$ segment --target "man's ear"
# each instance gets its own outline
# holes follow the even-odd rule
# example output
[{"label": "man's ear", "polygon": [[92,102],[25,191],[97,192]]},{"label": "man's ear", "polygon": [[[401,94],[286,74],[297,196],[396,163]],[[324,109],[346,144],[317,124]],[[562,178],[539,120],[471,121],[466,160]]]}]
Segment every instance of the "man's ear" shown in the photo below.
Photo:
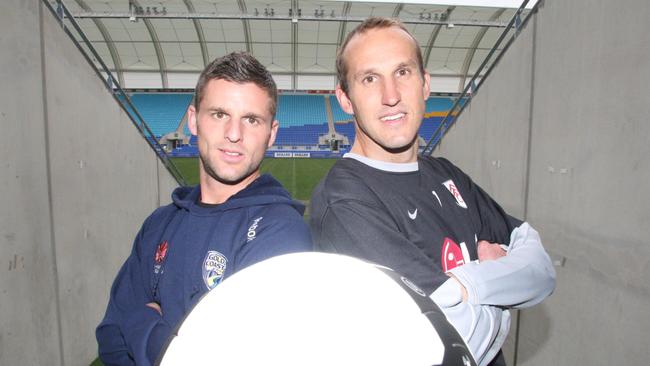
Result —
[{"label": "man's ear", "polygon": [[346,93],[341,89],[341,87],[340,83],[337,83],[335,91],[336,97],[343,111],[351,115],[354,115],[354,111],[350,100]]},{"label": "man's ear", "polygon": [[273,120],[272,124],[271,125],[271,132],[269,140],[267,146],[267,148],[270,148],[274,144],[277,134],[279,127],[279,123],[277,120]]},{"label": "man's ear", "polygon": [[197,113],[195,108],[193,104],[191,104],[188,108],[187,115],[188,113],[188,127],[192,135],[197,135]]},{"label": "man's ear", "polygon": [[426,70],[423,76],[423,90],[424,100],[426,101],[428,98],[431,92],[430,87],[430,75]]}]

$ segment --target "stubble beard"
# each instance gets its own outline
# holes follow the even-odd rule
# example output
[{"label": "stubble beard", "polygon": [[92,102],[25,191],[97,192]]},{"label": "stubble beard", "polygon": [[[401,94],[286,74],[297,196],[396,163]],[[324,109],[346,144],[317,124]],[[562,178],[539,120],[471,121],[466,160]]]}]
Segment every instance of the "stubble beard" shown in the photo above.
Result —
[{"label": "stubble beard", "polygon": [[235,185],[241,182],[253,174],[258,169],[259,165],[255,168],[251,168],[247,169],[244,173],[233,178],[230,178],[219,175],[210,162],[209,158],[206,158],[203,153],[199,152],[199,156],[201,163],[202,168],[205,173],[213,179],[223,184],[230,185]]}]

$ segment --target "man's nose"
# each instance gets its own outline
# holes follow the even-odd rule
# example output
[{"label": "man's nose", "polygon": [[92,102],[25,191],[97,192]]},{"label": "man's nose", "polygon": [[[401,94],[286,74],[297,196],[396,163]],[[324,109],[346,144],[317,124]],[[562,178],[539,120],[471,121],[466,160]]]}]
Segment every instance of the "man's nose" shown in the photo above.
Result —
[{"label": "man's nose", "polygon": [[230,142],[237,142],[242,139],[241,138],[241,124],[239,120],[233,119],[227,123],[225,133],[225,138]]},{"label": "man's nose", "polygon": [[401,98],[397,83],[391,78],[386,78],[383,84],[382,97],[382,102],[384,105],[393,106],[400,102]]}]

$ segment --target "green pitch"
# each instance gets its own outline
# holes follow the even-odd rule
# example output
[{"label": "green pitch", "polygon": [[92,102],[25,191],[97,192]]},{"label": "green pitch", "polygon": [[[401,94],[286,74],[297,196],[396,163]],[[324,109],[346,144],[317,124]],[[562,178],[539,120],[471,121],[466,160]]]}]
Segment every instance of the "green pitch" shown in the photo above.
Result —
[{"label": "green pitch", "polygon": [[[311,193],[315,187],[336,161],[338,159],[319,159],[297,158],[265,158],[262,163],[261,170],[264,173],[269,173],[279,180],[295,199],[306,201],[310,199]],[[172,160],[188,182],[192,185],[198,184],[198,158],[173,158]]]}]

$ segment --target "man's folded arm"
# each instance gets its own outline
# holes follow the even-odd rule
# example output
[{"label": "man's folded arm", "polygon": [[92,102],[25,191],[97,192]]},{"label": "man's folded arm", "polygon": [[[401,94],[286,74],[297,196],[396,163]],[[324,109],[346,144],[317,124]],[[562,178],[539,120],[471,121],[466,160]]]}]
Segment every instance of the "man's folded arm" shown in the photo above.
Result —
[{"label": "man's folded arm", "polygon": [[549,256],[543,248],[539,234],[525,221],[511,232],[507,255],[494,260],[467,263],[450,271],[466,288],[469,302],[473,304],[483,304],[519,308],[529,307],[539,303],[553,292],[555,285],[555,271]]},{"label": "man's folded arm", "polygon": [[147,292],[141,274],[138,255],[135,244],[134,249],[116,277],[111,290],[109,302],[105,316],[96,330],[100,358],[105,365],[148,365],[153,363],[173,330],[156,310],[146,306],[146,304],[154,301]]},{"label": "man's folded arm", "polygon": [[460,285],[455,279],[450,278],[429,296],[441,309],[449,321],[464,339],[478,364],[483,365],[489,363],[501,348],[509,330],[510,316],[508,312],[498,307],[488,305],[474,304],[462,301],[462,293]]}]

